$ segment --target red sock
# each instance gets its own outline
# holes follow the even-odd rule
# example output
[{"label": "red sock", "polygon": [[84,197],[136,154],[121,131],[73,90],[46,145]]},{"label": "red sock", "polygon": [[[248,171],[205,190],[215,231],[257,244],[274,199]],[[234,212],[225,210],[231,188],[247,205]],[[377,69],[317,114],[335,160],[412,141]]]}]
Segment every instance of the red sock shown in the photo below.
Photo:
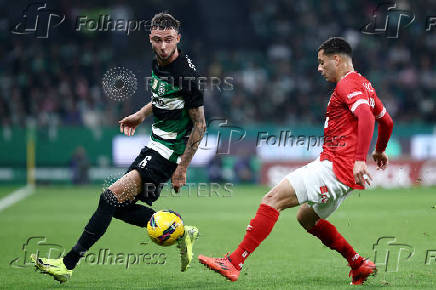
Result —
[{"label": "red sock", "polygon": [[270,233],[277,220],[278,220],[279,212],[275,209],[267,205],[262,203],[259,207],[256,213],[255,218],[251,220],[243,240],[235,251],[229,255],[230,261],[236,268],[240,270],[244,262],[248,257],[260,244]]},{"label": "red sock", "polygon": [[319,238],[323,244],[331,249],[335,250],[341,254],[348,262],[352,269],[359,267],[363,260],[363,259],[359,254],[355,252],[353,248],[337,230],[335,226],[330,223],[326,220],[320,219],[314,227],[307,232]]}]

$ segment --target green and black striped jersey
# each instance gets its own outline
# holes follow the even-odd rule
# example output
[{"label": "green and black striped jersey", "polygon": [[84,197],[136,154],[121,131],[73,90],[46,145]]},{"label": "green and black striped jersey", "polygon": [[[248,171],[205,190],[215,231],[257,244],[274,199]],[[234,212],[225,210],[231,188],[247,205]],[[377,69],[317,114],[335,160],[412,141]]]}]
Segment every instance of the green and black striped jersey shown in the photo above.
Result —
[{"label": "green and black striped jersey", "polygon": [[203,93],[199,90],[196,69],[187,55],[182,55],[179,49],[179,55],[174,61],[167,65],[163,66],[158,65],[156,58],[152,63],[152,75],[151,82],[153,121],[151,139],[147,146],[156,151],[162,156],[172,162],[180,163],[180,156],[184,153],[187,141],[192,129],[192,122],[188,114],[188,109],[198,107],[203,105]]}]

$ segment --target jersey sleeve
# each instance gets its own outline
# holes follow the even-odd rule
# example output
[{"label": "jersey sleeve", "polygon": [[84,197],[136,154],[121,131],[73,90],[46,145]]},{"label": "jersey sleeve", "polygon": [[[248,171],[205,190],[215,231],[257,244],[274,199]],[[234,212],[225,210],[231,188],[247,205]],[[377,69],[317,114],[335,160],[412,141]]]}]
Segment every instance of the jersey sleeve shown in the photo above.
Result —
[{"label": "jersey sleeve", "polygon": [[345,80],[338,83],[336,91],[340,99],[346,104],[350,111],[354,114],[355,110],[360,106],[370,106],[368,92],[364,88],[362,84],[354,80]]},{"label": "jersey sleeve", "polygon": [[182,87],[182,92],[185,103],[185,108],[187,109],[199,107],[204,105],[204,99],[203,92],[201,86],[204,86],[204,80],[198,76],[195,66],[192,63],[189,58],[186,58],[183,76]]},{"label": "jersey sleeve", "polygon": [[373,113],[375,117],[376,120],[379,119],[383,118],[387,111],[380,99],[379,99],[376,94],[374,97],[374,106]]},{"label": "jersey sleeve", "polygon": [[[369,83],[365,84],[358,80],[349,79],[338,83],[337,90],[337,94],[341,100],[342,100],[357,119],[357,139],[355,156],[355,160],[366,162],[366,157],[369,150],[374,128],[374,111],[373,113],[374,102],[373,98],[370,96],[374,91]],[[367,91],[369,87],[373,91],[371,92]]]},{"label": "jersey sleeve", "polygon": [[187,87],[183,89],[183,94],[185,102],[185,108],[189,109],[192,108],[203,106],[204,102],[203,92],[200,90],[199,85],[199,78],[197,77],[193,77],[193,78],[187,81],[184,85]]}]

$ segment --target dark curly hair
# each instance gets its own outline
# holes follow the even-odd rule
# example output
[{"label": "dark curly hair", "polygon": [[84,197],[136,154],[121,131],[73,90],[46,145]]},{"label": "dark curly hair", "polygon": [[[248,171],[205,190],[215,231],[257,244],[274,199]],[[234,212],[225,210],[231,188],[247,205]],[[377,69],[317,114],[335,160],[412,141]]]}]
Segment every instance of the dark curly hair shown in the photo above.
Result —
[{"label": "dark curly hair", "polygon": [[350,45],[344,38],[340,37],[332,37],[322,43],[318,49],[318,53],[320,50],[324,50],[324,54],[328,55],[335,54],[345,54],[351,57],[352,55],[352,49]]},{"label": "dark curly hair", "polygon": [[174,29],[178,32],[179,32],[181,23],[173,16],[166,11],[154,15],[151,21],[151,29],[163,29],[161,30],[170,29]]}]

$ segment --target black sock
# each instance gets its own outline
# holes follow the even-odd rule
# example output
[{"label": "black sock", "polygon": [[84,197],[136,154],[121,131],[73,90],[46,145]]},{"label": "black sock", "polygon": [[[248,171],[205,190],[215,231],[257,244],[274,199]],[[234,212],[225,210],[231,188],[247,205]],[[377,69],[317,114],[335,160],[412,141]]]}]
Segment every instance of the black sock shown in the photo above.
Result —
[{"label": "black sock", "polygon": [[155,211],[151,208],[141,205],[137,204],[133,204],[123,208],[117,208],[113,216],[115,218],[122,220],[128,224],[135,225],[141,227],[146,227],[148,222]]},{"label": "black sock", "polygon": [[113,193],[108,189],[101,195],[98,207],[89,221],[84,230],[76,245],[64,256],[63,261],[66,266],[68,270],[74,269],[80,259],[99,239],[103,235],[107,229],[110,223],[116,209],[112,203],[110,197],[109,200],[107,196],[114,197]]},{"label": "black sock", "polygon": [[84,254],[80,254],[74,247],[63,257],[63,261],[67,269],[70,270],[74,269],[81,257],[82,259],[83,255]]}]

